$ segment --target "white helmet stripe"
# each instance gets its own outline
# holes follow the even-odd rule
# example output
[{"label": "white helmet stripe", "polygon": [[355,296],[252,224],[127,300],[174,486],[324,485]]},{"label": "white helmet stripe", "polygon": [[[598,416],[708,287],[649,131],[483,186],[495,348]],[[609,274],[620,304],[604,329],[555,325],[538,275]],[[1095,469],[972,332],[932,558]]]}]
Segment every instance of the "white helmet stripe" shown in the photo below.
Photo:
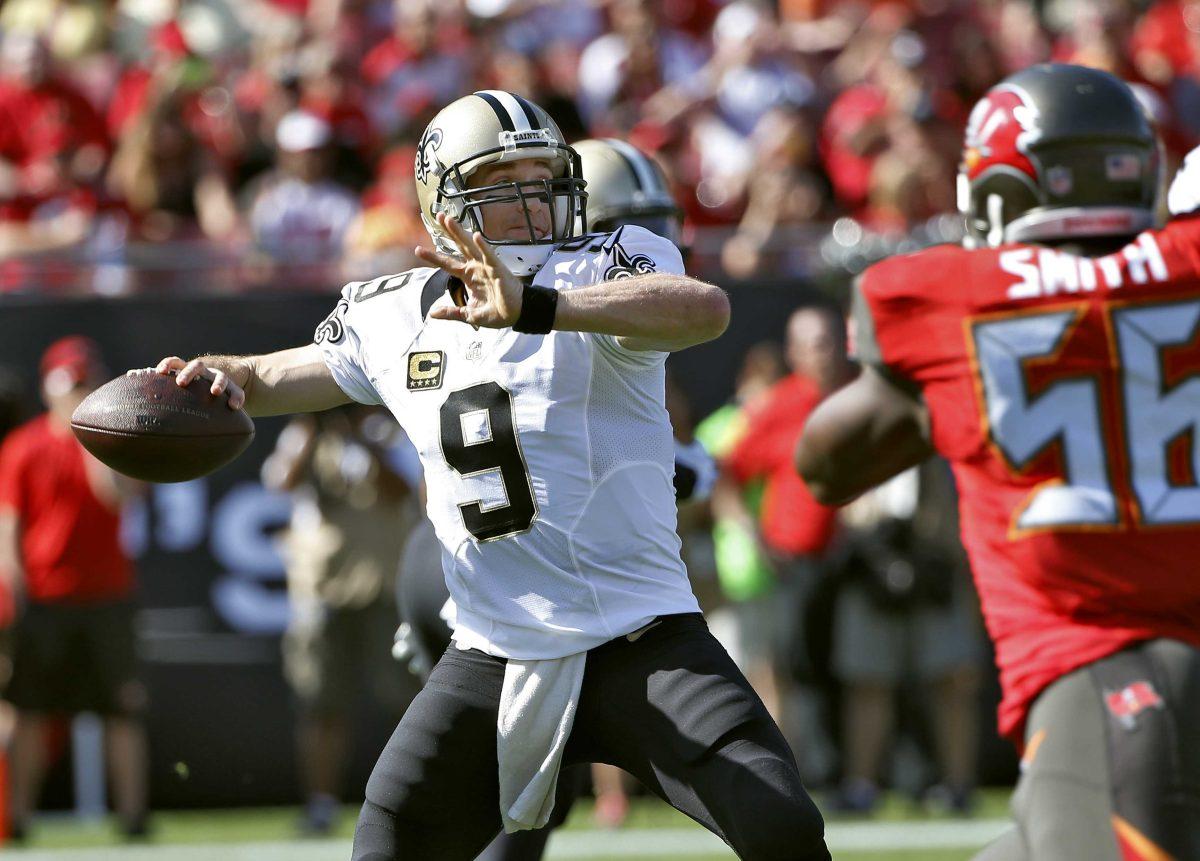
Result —
[{"label": "white helmet stripe", "polygon": [[655,172],[647,162],[647,157],[637,149],[623,140],[609,138],[604,141],[612,146],[633,168],[639,189],[644,192],[660,192],[665,191]]},{"label": "white helmet stripe", "polygon": [[510,92],[493,90],[478,91],[478,95],[489,95],[497,101],[509,116],[514,131],[530,131],[532,127],[523,108],[516,98]]}]

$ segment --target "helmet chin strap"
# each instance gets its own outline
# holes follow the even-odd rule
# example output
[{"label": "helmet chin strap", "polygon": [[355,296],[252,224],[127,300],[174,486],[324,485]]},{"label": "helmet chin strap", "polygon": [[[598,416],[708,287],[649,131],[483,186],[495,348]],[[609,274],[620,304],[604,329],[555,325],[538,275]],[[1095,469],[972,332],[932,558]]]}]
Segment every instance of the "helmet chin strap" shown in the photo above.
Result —
[{"label": "helmet chin strap", "polygon": [[500,261],[513,274],[521,278],[531,277],[539,271],[559,244],[559,241],[533,244],[490,246]]}]

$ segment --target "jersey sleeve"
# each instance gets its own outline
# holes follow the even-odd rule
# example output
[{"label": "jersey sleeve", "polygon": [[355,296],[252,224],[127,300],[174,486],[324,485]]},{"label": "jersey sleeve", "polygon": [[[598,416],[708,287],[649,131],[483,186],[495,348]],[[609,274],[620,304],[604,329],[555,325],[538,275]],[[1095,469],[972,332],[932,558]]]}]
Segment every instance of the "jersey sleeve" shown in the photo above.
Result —
[{"label": "jersey sleeve", "polygon": [[[612,281],[654,273],[685,274],[682,255],[672,242],[641,227],[630,225],[616,230],[604,244],[600,269],[602,281]],[[621,345],[617,336],[593,333],[593,339],[601,351],[617,361],[637,365],[663,364],[669,352],[654,350],[631,350]]]},{"label": "jersey sleeve", "polygon": [[354,401],[364,404],[381,404],[382,400],[367,374],[363,334],[357,329],[351,309],[353,291],[361,287],[360,282],[353,282],[344,287],[336,308],[317,326],[314,336],[314,343],[321,349],[324,360],[338,386]]},{"label": "jersey sleeve", "polygon": [[865,365],[882,366],[884,363],[876,335],[874,318],[869,305],[862,291],[862,279],[855,279],[851,295],[851,335],[849,347],[852,358]]},{"label": "jersey sleeve", "polygon": [[971,273],[961,267],[962,250],[954,246],[938,246],[915,254],[894,257],[872,266],[860,277],[853,305],[855,352],[861,361],[875,366],[895,382],[923,385],[943,375],[954,361],[962,356],[961,325]]}]

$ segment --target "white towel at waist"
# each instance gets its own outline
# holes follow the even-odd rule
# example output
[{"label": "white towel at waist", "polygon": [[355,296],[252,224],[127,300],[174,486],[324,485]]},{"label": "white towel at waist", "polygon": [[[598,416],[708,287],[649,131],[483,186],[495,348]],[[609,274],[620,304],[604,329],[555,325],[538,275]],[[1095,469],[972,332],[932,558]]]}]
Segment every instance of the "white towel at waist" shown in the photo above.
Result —
[{"label": "white towel at waist", "polygon": [[497,743],[501,815],[505,832],[540,828],[546,824],[552,811],[559,768],[577,709],[586,660],[586,651],[558,659],[507,661],[500,701],[497,728]]}]

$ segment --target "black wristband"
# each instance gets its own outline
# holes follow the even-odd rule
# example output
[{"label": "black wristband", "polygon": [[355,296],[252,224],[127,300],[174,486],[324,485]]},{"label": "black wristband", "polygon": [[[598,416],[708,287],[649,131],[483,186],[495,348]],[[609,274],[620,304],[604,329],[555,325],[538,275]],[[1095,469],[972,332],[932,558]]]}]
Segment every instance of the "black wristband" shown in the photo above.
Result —
[{"label": "black wristband", "polygon": [[521,312],[512,327],[514,331],[531,334],[543,334],[551,331],[555,320],[559,291],[552,288],[527,284],[523,287]]}]

